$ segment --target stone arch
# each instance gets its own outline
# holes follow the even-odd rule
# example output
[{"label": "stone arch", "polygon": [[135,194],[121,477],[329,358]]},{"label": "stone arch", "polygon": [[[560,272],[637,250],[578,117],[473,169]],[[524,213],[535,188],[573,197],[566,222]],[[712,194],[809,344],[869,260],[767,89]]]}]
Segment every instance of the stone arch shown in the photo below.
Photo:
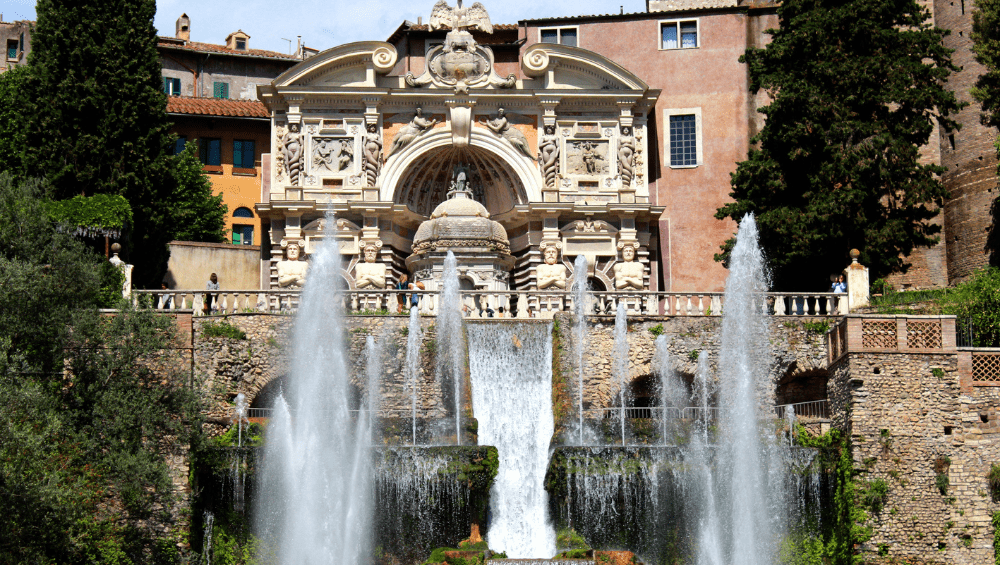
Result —
[{"label": "stone arch", "polygon": [[793,365],[777,382],[775,386],[775,405],[793,404],[819,400],[824,400],[828,398],[827,388],[829,373],[826,369],[812,368],[801,370],[796,370]]},{"label": "stone arch", "polygon": [[[450,128],[441,128],[427,133],[389,159],[385,167],[380,195],[380,200],[407,204],[409,183],[416,182],[421,186],[434,188],[443,198],[447,188],[447,181],[442,182],[442,177],[450,180],[451,170],[447,163],[461,155],[467,155],[484,167],[484,171],[492,175],[490,181],[495,188],[506,182],[510,206],[502,210],[505,199],[483,202],[491,214],[504,212],[514,205],[541,200],[542,179],[535,163],[519,153],[506,141],[481,128],[472,128],[469,147],[460,149],[454,146]],[[429,203],[422,203],[413,210],[427,216],[433,208]],[[423,171],[428,163],[438,163],[439,170]],[[484,193],[490,193],[489,186],[483,186]],[[429,206],[430,210],[422,211]]]}]

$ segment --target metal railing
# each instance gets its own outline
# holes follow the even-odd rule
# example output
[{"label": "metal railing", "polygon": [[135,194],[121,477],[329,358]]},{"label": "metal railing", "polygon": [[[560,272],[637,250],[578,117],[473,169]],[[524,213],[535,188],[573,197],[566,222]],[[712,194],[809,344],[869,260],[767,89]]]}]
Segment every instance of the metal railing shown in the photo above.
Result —
[{"label": "metal railing", "polygon": [[[203,290],[136,290],[131,293],[134,303],[162,310],[193,310],[195,315],[247,313],[293,313],[298,307],[302,290],[267,289],[263,290],[224,290],[208,292]],[[626,292],[602,291],[588,293],[584,307],[587,315],[614,315],[619,304],[624,304],[629,315],[704,316],[720,316],[725,308],[723,292]],[[574,294],[567,291],[537,291],[533,290],[491,291],[461,291],[460,308],[467,317],[551,318],[555,313],[576,311]],[[439,291],[426,290],[410,291],[387,289],[383,290],[346,290],[343,295],[343,306],[347,312],[359,314],[390,314],[408,311],[413,295],[417,297],[418,311],[424,315],[436,315],[439,310]],[[765,313],[782,316],[816,316],[839,315],[848,311],[846,294],[824,293],[767,293],[759,306]]]},{"label": "metal railing", "polygon": [[787,418],[789,406],[793,411],[796,419],[830,419],[828,404],[828,400],[819,400],[792,404],[780,405],[775,407],[776,416],[781,419]]}]

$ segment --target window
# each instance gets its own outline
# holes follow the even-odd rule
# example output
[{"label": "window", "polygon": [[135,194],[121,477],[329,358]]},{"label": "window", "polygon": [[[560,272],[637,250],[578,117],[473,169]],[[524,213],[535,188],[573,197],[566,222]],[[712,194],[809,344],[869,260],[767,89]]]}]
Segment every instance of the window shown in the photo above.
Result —
[{"label": "window", "polygon": [[233,224],[233,244],[240,245],[240,244],[247,245],[253,245],[253,240],[254,226],[250,225],[241,225]]},{"label": "window", "polygon": [[678,21],[661,22],[661,49],[695,48],[699,47],[698,32],[698,20],[684,20]]},{"label": "window", "polygon": [[16,60],[18,55],[18,42],[15,40],[8,40],[7,45],[7,60]]},{"label": "window", "polygon": [[254,168],[255,154],[255,143],[251,140],[235,140],[233,147],[233,167],[240,168],[250,169]]},{"label": "window", "polygon": [[229,97],[229,84],[224,82],[214,82],[213,93],[213,98],[228,99]]},{"label": "window", "polygon": [[212,166],[221,166],[221,139],[206,138],[199,141],[199,149],[200,159],[203,165]]},{"label": "window", "polygon": [[568,28],[544,28],[540,29],[540,42],[545,43],[555,43],[574,47],[578,45],[578,30],[575,26]]},{"label": "window", "polygon": [[175,142],[172,155],[176,155],[181,153],[184,151],[187,141],[187,136],[178,136]]},{"label": "window", "polygon": [[178,78],[163,77],[164,87],[164,92],[168,95],[177,96],[181,95],[181,80]]},{"label": "window", "polygon": [[702,149],[700,139],[702,134],[701,113],[701,108],[685,108],[683,109],[670,109],[665,111],[665,128],[667,132],[667,161],[672,168],[686,168],[697,167],[703,163]]},{"label": "window", "polygon": [[236,49],[239,50],[246,50],[246,39],[236,39]]},{"label": "window", "polygon": [[233,213],[233,218],[253,218],[253,212],[249,208],[243,207],[238,207]]}]

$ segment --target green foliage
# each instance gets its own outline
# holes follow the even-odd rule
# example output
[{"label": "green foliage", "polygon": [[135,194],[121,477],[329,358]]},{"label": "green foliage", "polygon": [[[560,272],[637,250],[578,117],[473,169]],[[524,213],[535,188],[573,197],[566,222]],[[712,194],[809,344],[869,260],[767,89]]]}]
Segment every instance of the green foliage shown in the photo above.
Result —
[{"label": "green foliage", "polygon": [[943,313],[956,315],[959,319],[972,324],[973,334],[973,345],[979,347],[1000,347],[1000,268],[990,267],[976,272],[971,279],[959,285],[943,299],[941,306]]},{"label": "green foliage", "polygon": [[[571,527],[562,527],[557,532],[557,547],[561,550],[581,551],[584,553],[591,548],[584,538]],[[566,558],[574,558],[567,555]]]},{"label": "green foliage", "polygon": [[945,372],[942,368],[936,367],[932,369],[932,375],[940,379],[940,378],[944,378],[945,374]]},{"label": "green foliage", "polygon": [[658,337],[664,333],[664,329],[662,324],[657,324],[657,325],[649,328],[649,332],[655,337]]},{"label": "green foliage", "polygon": [[947,495],[948,489],[950,485],[950,481],[949,477],[947,473],[937,473],[935,479],[935,486],[939,491],[941,495]]},{"label": "green foliage", "polygon": [[207,338],[220,337],[241,340],[245,340],[246,336],[245,332],[225,320],[221,320],[217,322],[207,322],[201,326],[201,335]]},{"label": "green foliage", "polygon": [[122,291],[125,280],[125,276],[124,271],[108,261],[104,261],[100,266],[100,288],[97,303],[100,308],[117,308],[123,299]]},{"label": "green foliage", "polygon": [[993,512],[991,519],[991,524],[994,529],[994,537],[993,544],[995,565],[1000,565],[1000,512]]},{"label": "green foliage", "polygon": [[29,66],[15,66],[0,75],[0,170],[6,171],[19,176],[22,171],[22,152],[24,144],[25,130],[25,116],[23,110],[25,101],[24,94],[24,86],[30,72]]},{"label": "green foliage", "polygon": [[[852,247],[861,250],[860,261],[871,269],[873,280],[906,268],[903,258],[915,247],[935,244],[940,227],[930,223],[947,194],[938,177],[944,168],[920,162],[919,149],[940,124],[946,128],[956,127],[951,117],[962,106],[946,87],[947,77],[956,69],[941,39],[947,32],[928,24],[929,13],[914,0],[789,0],[778,6],[779,28],[768,31],[772,38],[765,48],[749,48],[741,59],[747,64],[752,92],[764,91],[772,101],[760,111],[768,117],[747,157],[732,176],[732,202],[717,210],[716,217],[740,220],[748,213],[755,214],[762,244],[773,271],[775,289],[826,289],[825,274],[842,268]],[[715,258],[726,262],[735,240],[729,239]]]},{"label": "green foliage", "polygon": [[867,507],[875,514],[879,514],[884,506],[888,496],[888,485],[883,479],[877,478],[869,482],[862,496],[862,502]]},{"label": "green foliage", "polygon": [[783,539],[779,548],[778,562],[782,565],[824,565],[824,556],[828,553],[823,540],[813,535],[795,533]]},{"label": "green foliage", "polygon": [[225,241],[225,218],[229,209],[223,202],[222,194],[213,194],[211,182],[204,172],[197,151],[197,144],[193,141],[188,141],[181,153],[169,158],[168,162],[175,186],[172,196],[173,204],[174,239],[184,241],[211,242],[221,243]]},{"label": "green foliage", "polygon": [[699,358],[700,352],[697,350],[692,349],[688,354],[688,358],[690,361],[697,362]]},{"label": "green foliage", "polygon": [[79,195],[65,200],[51,201],[46,204],[51,217],[57,222],[67,224],[90,233],[86,235],[103,235],[102,230],[122,230],[132,222],[132,213],[127,200],[122,196],[111,194],[97,194],[89,197]]},{"label": "green foliage", "polygon": [[823,321],[819,321],[815,322],[803,322],[803,328],[808,332],[819,334],[826,334],[830,327],[830,323]]},{"label": "green foliage", "polygon": [[992,463],[990,469],[987,475],[987,479],[992,497],[995,502],[1000,500],[1000,464]]}]

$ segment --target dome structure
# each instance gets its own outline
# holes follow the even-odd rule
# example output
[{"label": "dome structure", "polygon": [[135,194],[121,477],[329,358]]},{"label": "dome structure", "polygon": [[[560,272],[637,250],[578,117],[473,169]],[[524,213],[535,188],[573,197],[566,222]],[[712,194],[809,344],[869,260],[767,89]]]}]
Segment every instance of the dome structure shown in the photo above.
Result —
[{"label": "dome structure", "polygon": [[463,178],[454,182],[448,198],[434,209],[429,220],[420,225],[414,237],[412,250],[414,254],[438,252],[456,251],[460,248],[484,248],[489,251],[510,254],[510,244],[503,225],[489,219],[490,215],[485,206],[473,199]]}]

